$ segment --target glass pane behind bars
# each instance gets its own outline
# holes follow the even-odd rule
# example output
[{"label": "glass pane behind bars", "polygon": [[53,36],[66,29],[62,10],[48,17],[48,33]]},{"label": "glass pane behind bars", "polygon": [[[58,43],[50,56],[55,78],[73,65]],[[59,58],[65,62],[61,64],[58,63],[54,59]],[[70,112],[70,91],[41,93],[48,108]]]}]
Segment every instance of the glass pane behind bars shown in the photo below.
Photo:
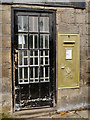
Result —
[{"label": "glass pane behind bars", "polygon": [[28,16],[18,16],[18,32],[24,32],[28,31]]},{"label": "glass pane behind bars", "polygon": [[38,39],[38,35],[36,34],[33,34],[29,35],[29,48],[34,48],[32,49],[38,48],[39,43],[37,42],[39,42]]},{"label": "glass pane behind bars", "polygon": [[40,32],[49,32],[49,17],[40,17]]},{"label": "glass pane behind bars", "polygon": [[38,17],[29,17],[29,31],[33,32],[37,32],[38,30]]},{"label": "glass pane behind bars", "polygon": [[49,48],[49,35],[47,34],[41,34],[40,37],[40,48],[45,48],[43,49],[48,48]]},{"label": "glass pane behind bars", "polygon": [[27,48],[28,48],[28,35],[20,35],[22,34],[18,35],[18,48],[22,49]]},{"label": "glass pane behind bars", "polygon": [[23,51],[21,49],[18,53],[19,57],[18,60],[19,58],[19,66],[24,65],[22,66],[27,65],[28,65],[28,60],[27,51]]}]

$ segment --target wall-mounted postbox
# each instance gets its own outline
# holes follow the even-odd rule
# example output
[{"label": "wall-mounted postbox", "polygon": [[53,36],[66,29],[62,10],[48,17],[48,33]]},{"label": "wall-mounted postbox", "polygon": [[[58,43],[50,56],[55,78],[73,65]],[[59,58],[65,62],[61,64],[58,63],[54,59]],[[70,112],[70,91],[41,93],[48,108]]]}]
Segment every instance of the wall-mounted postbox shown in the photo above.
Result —
[{"label": "wall-mounted postbox", "polygon": [[57,86],[58,88],[71,87],[79,87],[79,79],[80,63],[80,35],[78,34],[66,34],[58,33],[57,46]]}]

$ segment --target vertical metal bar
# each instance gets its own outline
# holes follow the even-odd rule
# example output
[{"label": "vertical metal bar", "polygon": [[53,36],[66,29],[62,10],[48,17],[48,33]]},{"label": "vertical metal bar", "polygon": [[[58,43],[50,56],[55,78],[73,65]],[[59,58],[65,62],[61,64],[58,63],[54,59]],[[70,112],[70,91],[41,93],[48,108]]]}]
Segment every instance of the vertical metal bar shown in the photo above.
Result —
[{"label": "vertical metal bar", "polygon": [[[29,48],[29,15],[28,18],[28,42],[27,40],[28,45],[27,56],[28,56],[27,61],[28,59],[28,83],[30,83],[29,80],[30,76],[29,73],[30,67],[29,69],[30,61],[30,57],[29,53],[30,55],[29,51],[30,53]],[[29,91],[30,93],[30,90]]]},{"label": "vertical metal bar", "polygon": [[[40,90],[41,92],[41,87],[40,83],[41,85],[40,80],[40,15],[38,15],[38,36],[39,48],[39,98],[40,100],[41,95]],[[41,101],[39,101],[39,102],[40,102]]]},{"label": "vertical metal bar", "polygon": [[33,21],[32,26],[33,26],[33,30],[32,30],[34,33],[34,17],[32,17]]}]

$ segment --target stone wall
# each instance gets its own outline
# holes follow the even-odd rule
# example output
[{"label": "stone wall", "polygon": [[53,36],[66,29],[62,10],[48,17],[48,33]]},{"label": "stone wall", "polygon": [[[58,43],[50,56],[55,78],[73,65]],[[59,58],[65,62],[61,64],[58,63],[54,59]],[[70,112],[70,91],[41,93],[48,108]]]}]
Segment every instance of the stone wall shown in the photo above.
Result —
[{"label": "stone wall", "polygon": [[11,69],[11,7],[21,7],[47,9],[55,9],[56,11],[56,32],[73,33],[80,33],[80,86],[79,88],[61,89],[57,90],[57,105],[58,111],[63,111],[67,110],[76,109],[87,107],[88,99],[88,87],[90,76],[90,42],[88,38],[90,38],[89,32],[90,25],[89,27],[90,22],[88,18],[88,5],[86,5],[86,9],[83,10],[79,9],[70,8],[66,8],[56,7],[58,8],[40,6],[22,5],[0,5],[0,83],[1,81],[0,88],[0,92],[2,96],[2,100],[1,98],[0,101],[2,104],[2,112],[12,112],[13,107],[12,106],[12,81],[11,76],[12,78]]},{"label": "stone wall", "polygon": [[61,8],[57,10],[57,32],[72,33],[80,33],[80,87],[78,88],[59,89],[57,92],[57,106],[59,113],[60,111],[73,110],[81,108],[87,108],[88,106],[88,89],[87,85],[89,84],[88,71],[89,73],[88,65],[89,61],[88,40],[88,28],[89,24],[88,17],[88,5],[87,5],[85,10],[69,8]]},{"label": "stone wall", "polygon": [[[0,4],[0,113],[2,113],[2,23],[1,25],[2,17],[2,6]],[[0,117],[1,119],[1,114]]]},{"label": "stone wall", "polygon": [[0,54],[1,55],[3,56],[1,57],[0,58],[0,63],[2,60],[2,63],[0,65],[2,65],[2,69],[0,69],[0,72],[2,72],[2,75],[0,83],[2,80],[2,84],[0,84],[0,87],[2,87],[2,89],[0,89],[0,92],[2,92],[2,101],[1,99],[2,105],[2,112],[8,113],[7,112],[7,111],[11,112],[12,110],[12,83],[11,76],[12,78],[11,71],[11,6],[7,5],[3,5],[1,6],[0,4],[0,9],[2,6],[2,9],[0,11],[0,16],[2,13],[2,19],[0,19],[0,26],[2,26],[1,32],[0,30],[1,36],[0,45],[2,44],[2,46],[0,46],[0,51],[1,49]]}]

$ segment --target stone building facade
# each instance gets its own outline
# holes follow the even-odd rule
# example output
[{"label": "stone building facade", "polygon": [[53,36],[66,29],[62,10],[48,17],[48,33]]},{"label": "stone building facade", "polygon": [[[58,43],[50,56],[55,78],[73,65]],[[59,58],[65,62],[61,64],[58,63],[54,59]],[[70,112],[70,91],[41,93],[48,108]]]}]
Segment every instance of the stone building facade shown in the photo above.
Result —
[{"label": "stone building facade", "polygon": [[[57,62],[56,65],[56,87],[55,85],[56,92],[54,89],[55,93],[55,102],[54,106],[59,112],[62,111],[72,110],[84,108],[88,108],[88,98],[89,100],[88,92],[90,76],[90,42],[89,37],[90,39],[89,30],[90,26],[88,25],[90,24],[89,17],[90,7],[88,7],[90,3],[88,2],[87,1],[84,9],[80,8],[68,7],[67,6],[63,7],[62,6],[58,7],[46,5],[34,5],[22,3],[13,3],[1,2],[0,7],[0,112],[3,113],[7,113],[7,112],[11,113],[15,112],[15,100],[14,102],[15,97],[14,88],[13,88],[15,84],[14,85],[15,79],[15,70],[12,69],[12,54],[15,54],[13,53],[12,52],[12,29],[15,29],[11,26],[13,26],[12,19],[13,19],[12,14],[12,9],[15,8],[15,9],[18,8],[18,10],[22,8],[43,10],[43,11],[47,10],[51,10],[55,12],[56,14],[56,25],[55,23],[56,31],[56,42],[57,40],[58,31],[60,33],[65,33],[69,34],[72,33],[74,34],[79,33],[80,35],[80,71],[79,75],[80,75],[79,83],[79,87],[67,88],[58,89],[57,86]],[[56,60],[57,58],[57,41],[56,43]],[[12,76],[13,73],[13,78]]]}]

